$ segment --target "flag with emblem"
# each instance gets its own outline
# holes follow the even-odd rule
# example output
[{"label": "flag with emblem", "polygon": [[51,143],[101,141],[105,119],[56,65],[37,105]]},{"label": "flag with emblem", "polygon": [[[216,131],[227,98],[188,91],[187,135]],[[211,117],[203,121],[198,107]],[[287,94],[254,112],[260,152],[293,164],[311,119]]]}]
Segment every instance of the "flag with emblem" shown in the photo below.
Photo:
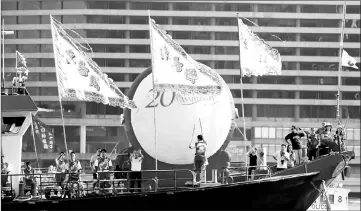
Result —
[{"label": "flag with emblem", "polygon": [[151,46],[152,64],[152,71],[154,83],[154,91],[161,92],[169,90],[176,93],[176,99],[178,102],[185,103],[195,102],[199,100],[207,101],[212,100],[221,93],[223,84],[220,76],[216,71],[209,67],[196,61],[187,54],[184,49],[169,36],[154,20],[149,17]]},{"label": "flag with emblem", "polygon": [[54,152],[54,148],[55,140],[50,128],[33,115],[32,116],[32,131],[36,149],[38,154],[39,153]]},{"label": "flag with emblem", "polygon": [[239,36],[240,63],[241,69],[241,74],[244,76],[248,76],[255,75],[253,76],[274,75],[280,75],[282,68],[281,57],[278,51],[273,48],[262,39],[252,32],[246,24],[244,24],[241,18],[238,18]]},{"label": "flag with emblem", "polygon": [[127,108],[137,108],[134,102],[128,99],[128,97],[122,93],[113,80],[103,73],[99,66],[91,59],[85,51],[85,47],[81,45],[77,41],[67,34],[62,24],[50,16],[51,18],[51,26],[55,63],[60,99],[66,100],[87,101],[101,103],[116,107]]},{"label": "flag with emblem", "polygon": [[356,65],[357,61],[356,59],[352,57],[344,50],[343,49],[342,58],[342,66],[356,68],[354,69],[359,69]]},{"label": "flag with emblem", "polygon": [[25,57],[18,51],[16,51],[16,69],[26,71],[28,69],[27,66]]}]

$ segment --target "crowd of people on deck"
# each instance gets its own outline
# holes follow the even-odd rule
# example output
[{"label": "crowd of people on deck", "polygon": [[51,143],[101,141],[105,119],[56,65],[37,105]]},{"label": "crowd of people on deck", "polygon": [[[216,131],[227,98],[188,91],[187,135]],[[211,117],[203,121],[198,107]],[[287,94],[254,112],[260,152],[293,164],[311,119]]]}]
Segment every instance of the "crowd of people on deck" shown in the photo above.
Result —
[{"label": "crowd of people on deck", "polygon": [[313,160],[320,156],[328,154],[334,152],[342,151],[346,150],[345,142],[345,134],[343,125],[338,125],[336,131],[332,131],[332,125],[327,122],[323,122],[321,127],[316,130],[316,128],[311,128],[310,131],[305,131],[295,126],[291,126],[291,132],[285,137],[285,141],[287,144],[282,144],[280,150],[273,155],[273,157],[277,162],[277,171],[283,170],[305,162]]}]

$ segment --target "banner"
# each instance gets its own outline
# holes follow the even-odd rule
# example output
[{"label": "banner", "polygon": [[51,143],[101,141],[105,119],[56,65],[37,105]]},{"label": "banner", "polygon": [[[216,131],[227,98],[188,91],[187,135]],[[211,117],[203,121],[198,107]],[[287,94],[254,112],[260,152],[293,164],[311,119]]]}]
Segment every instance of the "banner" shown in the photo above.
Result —
[{"label": "banner", "polygon": [[25,57],[20,53],[21,52],[16,51],[16,69],[25,71],[26,70],[28,69],[27,66]]},{"label": "banner", "polygon": [[54,145],[55,143],[53,134],[49,131],[51,131],[49,127],[47,126],[37,118],[33,115],[32,116],[32,120],[33,128],[32,126],[33,131],[32,131],[34,136],[33,136],[35,140],[35,145],[37,152],[37,153],[54,152]]},{"label": "banner", "polygon": [[177,101],[183,101],[180,103],[185,104],[202,100],[207,101],[212,100],[221,93],[223,84],[220,79],[220,75],[215,71],[209,67],[196,61],[189,56],[180,45],[173,40],[166,32],[157,25],[153,19],[149,19],[151,40],[152,66],[152,72],[153,74],[155,91],[162,92],[169,90],[175,92]]},{"label": "banner", "polygon": [[239,39],[240,47],[239,45],[240,55],[240,63],[242,75],[246,76],[250,76],[252,75],[256,76],[269,75],[280,75],[282,67],[281,59],[280,55],[276,49],[274,49],[263,40],[261,39],[250,30],[247,25],[244,24],[240,18],[238,18],[239,35]]},{"label": "banner", "polygon": [[55,63],[60,97],[64,100],[74,100],[87,101],[107,104],[111,106],[118,106],[122,108],[136,108],[134,102],[130,100],[121,92],[112,79],[102,72],[99,66],[84,52],[79,43],[75,43],[76,41],[67,34],[61,24],[51,17],[51,25],[53,44]]},{"label": "banner", "polygon": [[352,57],[344,50],[343,49],[342,58],[342,66],[356,68],[354,69],[359,69],[356,65],[357,61],[356,59]]}]

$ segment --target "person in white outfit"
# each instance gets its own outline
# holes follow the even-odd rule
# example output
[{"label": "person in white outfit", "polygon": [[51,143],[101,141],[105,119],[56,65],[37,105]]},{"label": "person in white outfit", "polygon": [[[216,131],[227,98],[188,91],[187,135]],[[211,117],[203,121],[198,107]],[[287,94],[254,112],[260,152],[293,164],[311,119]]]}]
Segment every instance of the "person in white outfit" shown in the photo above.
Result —
[{"label": "person in white outfit", "polygon": [[139,193],[141,189],[142,179],[141,167],[144,157],[141,152],[141,149],[138,150],[134,150],[130,155],[131,169],[129,176],[131,180],[130,183],[130,191],[133,192],[134,188],[135,182],[137,182],[137,189]]}]

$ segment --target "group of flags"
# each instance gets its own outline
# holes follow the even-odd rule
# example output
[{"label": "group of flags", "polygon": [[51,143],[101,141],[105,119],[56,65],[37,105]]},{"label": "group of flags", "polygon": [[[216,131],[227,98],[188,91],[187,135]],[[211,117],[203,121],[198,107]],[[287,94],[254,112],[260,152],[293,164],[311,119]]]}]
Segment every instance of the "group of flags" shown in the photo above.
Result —
[{"label": "group of flags", "polygon": [[[60,99],[65,100],[91,101],[116,106],[123,108],[133,109],[137,108],[136,104],[120,91],[112,79],[102,72],[100,67],[93,61],[76,41],[66,33],[65,29],[60,22],[51,17],[51,26],[55,64]],[[209,67],[196,61],[188,55],[182,47],[175,41],[149,16],[152,62],[152,71],[154,78],[155,91],[160,91],[171,90],[175,92],[180,96],[185,96],[189,95],[197,97],[198,100],[207,100],[211,96],[217,96],[222,89],[222,84],[220,81],[220,76],[216,71]],[[242,76],[280,75],[282,67],[280,53],[251,31],[247,25],[243,23],[242,19],[238,17],[239,37],[239,49],[241,57],[240,62],[241,72]],[[36,148],[38,153],[47,152],[52,152],[54,149],[55,140],[50,128],[43,123],[36,117],[32,116],[33,132]],[[26,59],[20,52],[16,51],[16,69],[27,74],[28,70]],[[357,61],[343,49],[342,60],[342,66],[358,69],[356,65]]]}]

